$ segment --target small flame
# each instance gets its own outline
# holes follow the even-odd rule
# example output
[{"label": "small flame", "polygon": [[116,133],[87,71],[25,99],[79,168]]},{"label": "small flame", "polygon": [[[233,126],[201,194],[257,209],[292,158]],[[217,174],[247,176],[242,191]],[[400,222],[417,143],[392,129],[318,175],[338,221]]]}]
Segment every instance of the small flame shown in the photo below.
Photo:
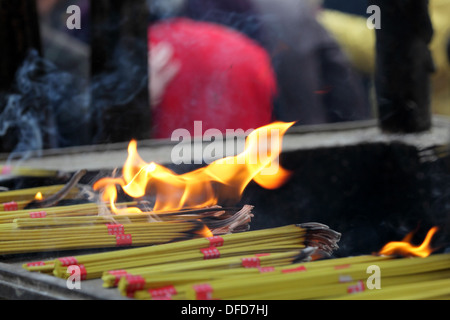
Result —
[{"label": "small flame", "polygon": [[399,255],[406,256],[427,257],[435,250],[429,247],[432,238],[437,231],[438,231],[438,227],[432,227],[428,232],[422,244],[418,246],[414,246],[410,243],[414,233],[412,232],[405,236],[403,240],[399,242],[389,242],[380,250],[379,254],[384,255]]},{"label": "small flame", "polygon": [[42,199],[43,201],[43,196],[41,192],[38,192],[35,196],[35,200],[41,201]]},{"label": "small flame", "polygon": [[213,237],[214,235],[212,231],[205,225],[203,229],[200,232],[201,235],[206,238]]},{"label": "small flame", "polygon": [[153,162],[147,163],[140,157],[137,151],[137,142],[133,139],[128,145],[128,157],[123,167],[122,178],[105,178],[98,181],[93,186],[94,190],[102,190],[102,200],[111,203],[112,211],[117,214],[141,213],[139,208],[130,208],[120,209],[115,206],[117,198],[117,186],[121,187],[128,195],[134,198],[140,198],[150,195],[155,195],[154,211],[177,210],[184,208],[195,208],[212,206],[217,204],[220,198],[231,199],[238,199],[252,180],[267,189],[276,189],[285,183],[292,173],[278,166],[278,158],[281,151],[282,139],[286,131],[294,124],[292,123],[275,122],[254,131],[247,137],[244,151],[237,156],[220,159],[205,167],[183,174],[176,174],[169,169]]}]

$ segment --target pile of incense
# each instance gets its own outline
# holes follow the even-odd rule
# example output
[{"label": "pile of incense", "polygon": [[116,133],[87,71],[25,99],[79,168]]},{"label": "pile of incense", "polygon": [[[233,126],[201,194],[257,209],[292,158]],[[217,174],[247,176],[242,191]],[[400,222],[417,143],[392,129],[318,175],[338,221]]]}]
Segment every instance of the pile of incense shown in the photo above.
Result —
[{"label": "pile of incense", "polygon": [[248,224],[253,216],[251,212],[253,207],[247,206],[237,209],[214,207],[210,208],[185,210],[172,212],[149,213],[122,215],[98,214],[99,206],[91,203],[77,205],[46,208],[38,211],[32,209],[0,213],[0,255],[81,249],[110,248],[129,246],[139,246],[159,244],[219,234],[248,230]]},{"label": "pile of incense", "polygon": [[40,261],[24,264],[24,268],[30,271],[47,273],[62,278],[70,277],[68,266],[77,265],[82,269],[83,279],[94,279],[103,277],[106,286],[115,286],[122,276],[129,276],[137,272],[144,274],[151,273],[162,268],[166,269],[168,264],[181,266],[185,269],[172,269],[178,272],[201,270],[207,266],[208,269],[229,269],[242,266],[265,265],[289,264],[298,260],[302,261],[315,255],[321,257],[330,256],[332,252],[338,248],[337,244],[340,239],[340,234],[324,225],[316,223],[307,223],[298,225],[291,225],[269,229],[250,231],[195,239],[139,248],[83,255],[74,257],[66,257],[48,261]]},{"label": "pile of incense", "polygon": [[[424,258],[399,258],[391,256],[366,255],[354,257],[321,260],[297,263],[281,266],[266,264],[262,267],[256,264],[250,268],[220,269],[200,268],[182,273],[183,266],[164,265],[152,271],[138,270],[131,274],[120,277],[117,283],[120,292],[136,299],[147,300],[281,300],[329,299],[346,300],[354,299],[385,300],[398,299],[403,300],[450,299],[450,254],[437,254]],[[120,274],[119,270],[111,273]]]}]

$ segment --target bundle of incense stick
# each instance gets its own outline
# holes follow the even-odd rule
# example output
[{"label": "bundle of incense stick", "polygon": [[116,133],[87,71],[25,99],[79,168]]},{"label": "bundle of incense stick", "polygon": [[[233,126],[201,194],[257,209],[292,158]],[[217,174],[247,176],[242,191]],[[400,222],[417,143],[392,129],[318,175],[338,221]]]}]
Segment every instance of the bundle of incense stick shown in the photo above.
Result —
[{"label": "bundle of incense stick", "polygon": [[[270,260],[266,258],[270,256],[256,257],[250,257],[242,258],[242,262],[234,268],[208,268],[200,266],[193,268],[187,263],[175,265],[173,266],[169,264],[161,266],[153,271],[140,269],[128,270],[124,276],[118,271],[113,271],[106,273],[103,277],[104,282],[108,281],[108,285],[112,287],[111,283],[119,287],[120,292],[124,295],[144,300],[153,299],[169,299],[178,298],[182,299],[191,285],[196,285],[207,284],[213,281],[218,280],[249,279],[256,275],[266,274],[285,274],[301,272],[312,270],[318,270],[327,266],[333,260],[316,260],[313,262],[307,262],[312,259],[296,259],[291,263],[286,263],[286,260],[280,260],[274,254]],[[362,257],[353,257],[337,259],[339,263],[368,262],[379,261],[388,258],[381,258],[373,256],[364,256]],[[309,247],[301,251],[305,257],[316,252],[314,248]],[[114,282],[113,276],[119,274],[120,278]],[[254,263],[245,263],[250,260]],[[177,272],[184,269],[184,272]],[[145,283],[141,278],[144,278]]]},{"label": "bundle of incense stick", "polygon": [[[10,224],[15,222],[18,228],[20,223],[25,227],[28,219],[33,218],[28,225],[33,226],[33,221],[36,222],[34,226],[38,227],[44,225],[58,225],[57,218],[72,217],[81,217],[86,216],[86,223],[95,218],[99,213],[99,206],[94,203],[83,203],[83,204],[60,206],[55,206],[43,209],[27,209],[12,211],[6,211],[0,212],[0,224]],[[135,206],[138,202],[129,202],[127,203],[119,204],[122,206]],[[42,218],[53,218],[41,221],[34,219],[39,217]],[[65,224],[63,219],[59,225]]]},{"label": "bundle of incense stick", "polygon": [[266,272],[276,266],[288,265],[298,261],[306,261],[311,259],[311,254],[315,252],[317,248],[309,247],[301,250],[290,251],[249,255],[242,255],[212,260],[175,263],[146,267],[130,269],[112,270],[104,273],[102,279],[104,283],[103,287],[118,287],[121,294],[128,297],[134,297],[135,291],[146,290],[160,290],[165,287],[169,286],[173,287],[189,283],[201,281],[210,281],[219,279],[223,279],[241,276],[246,277],[245,269],[257,268],[261,272]]},{"label": "bundle of incense stick", "polygon": [[68,264],[82,266],[84,279],[100,278],[106,272],[113,270],[119,270],[156,266],[171,263],[176,263],[194,261],[201,261],[213,259],[222,259],[247,255],[284,253],[289,252],[287,259],[295,259],[295,255],[308,246],[316,248],[315,252],[325,256],[330,255],[337,247],[337,243],[340,238],[340,234],[321,224],[313,223],[285,226],[270,229],[250,231],[239,233],[235,233],[176,242],[153,246],[108,252],[56,259],[51,261],[41,261],[25,264],[23,267],[30,271],[52,273],[58,277],[66,278],[70,276],[67,269]]},{"label": "bundle of incense stick", "polygon": [[11,254],[26,253],[46,251],[55,251],[81,249],[104,248],[111,248],[125,246],[137,246],[166,243],[168,242],[202,236],[201,232],[204,227],[203,223],[194,221],[186,222],[159,222],[135,223],[123,225],[106,224],[102,225],[75,227],[43,228],[24,230],[9,228],[4,226],[0,227],[0,254]]},{"label": "bundle of incense stick", "polygon": [[[122,216],[103,215],[99,216],[92,205],[86,204],[77,206],[56,207],[52,208],[50,216],[47,211],[35,211],[16,212],[20,218],[16,219],[12,222],[0,224],[0,254],[11,254],[78,249],[109,248],[128,246],[138,246],[159,244],[219,234],[225,231],[230,232],[243,229],[248,229],[248,224],[252,216],[251,211],[253,206],[245,206],[240,210],[224,209],[217,207],[207,209],[185,210],[181,212],[183,219],[173,214],[138,214]],[[10,221],[12,215],[0,216],[0,221]],[[91,215],[89,210],[95,210]]]},{"label": "bundle of incense stick", "polygon": [[[34,188],[30,188],[7,191],[0,192],[0,212],[5,211],[15,211],[24,209],[29,203],[35,200],[35,196],[39,193],[45,198],[53,195],[65,187],[65,185],[53,185],[49,186],[45,186]],[[65,198],[66,199],[77,197],[80,193],[80,189],[75,185],[68,193]]]},{"label": "bundle of incense stick", "polygon": [[[271,268],[259,268],[235,270],[229,272],[204,269],[202,276],[198,272],[183,275],[192,277],[192,281],[175,272],[167,271],[161,265],[160,276],[156,273],[151,274],[153,280],[135,273],[120,278],[118,285],[122,293],[131,294],[137,299],[168,299],[199,300],[219,299],[234,300],[261,300],[326,299],[437,299],[450,297],[450,254],[437,254],[424,258],[401,258],[382,256],[364,256],[306,262]],[[370,270],[374,267],[381,269],[380,288],[371,288]]]}]

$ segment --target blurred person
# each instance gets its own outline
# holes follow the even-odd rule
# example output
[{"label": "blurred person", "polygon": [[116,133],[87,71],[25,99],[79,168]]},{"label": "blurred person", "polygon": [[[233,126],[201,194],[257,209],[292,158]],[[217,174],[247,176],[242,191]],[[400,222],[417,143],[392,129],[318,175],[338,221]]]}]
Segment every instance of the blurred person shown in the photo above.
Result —
[{"label": "blurred person", "polygon": [[[224,135],[231,129],[241,129],[245,131],[263,126],[272,121],[273,102],[277,91],[275,77],[268,54],[263,48],[243,34],[222,25],[196,21],[184,17],[164,20],[149,26],[149,56],[150,92],[153,116],[153,138],[169,138],[176,129],[187,129],[191,136],[203,134],[209,129],[218,129]],[[194,128],[194,121],[201,121],[201,130]]]}]

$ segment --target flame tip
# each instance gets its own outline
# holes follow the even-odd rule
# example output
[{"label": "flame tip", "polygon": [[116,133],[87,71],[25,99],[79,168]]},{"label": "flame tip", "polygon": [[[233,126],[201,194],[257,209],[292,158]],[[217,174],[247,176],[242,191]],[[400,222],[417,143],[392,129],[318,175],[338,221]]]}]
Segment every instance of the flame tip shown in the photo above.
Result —
[{"label": "flame tip", "polygon": [[430,247],[431,240],[434,235],[439,229],[439,227],[435,226],[428,231],[426,236],[424,240],[421,244],[417,246],[413,246],[410,242],[412,237],[412,233],[410,233],[401,241],[395,241],[387,243],[378,253],[380,255],[385,255],[390,256],[394,255],[405,256],[413,256],[420,257],[424,258],[428,256],[436,250]]},{"label": "flame tip", "polygon": [[205,238],[209,238],[214,236],[214,235],[210,228],[205,225],[204,226],[200,232],[201,235]]}]

